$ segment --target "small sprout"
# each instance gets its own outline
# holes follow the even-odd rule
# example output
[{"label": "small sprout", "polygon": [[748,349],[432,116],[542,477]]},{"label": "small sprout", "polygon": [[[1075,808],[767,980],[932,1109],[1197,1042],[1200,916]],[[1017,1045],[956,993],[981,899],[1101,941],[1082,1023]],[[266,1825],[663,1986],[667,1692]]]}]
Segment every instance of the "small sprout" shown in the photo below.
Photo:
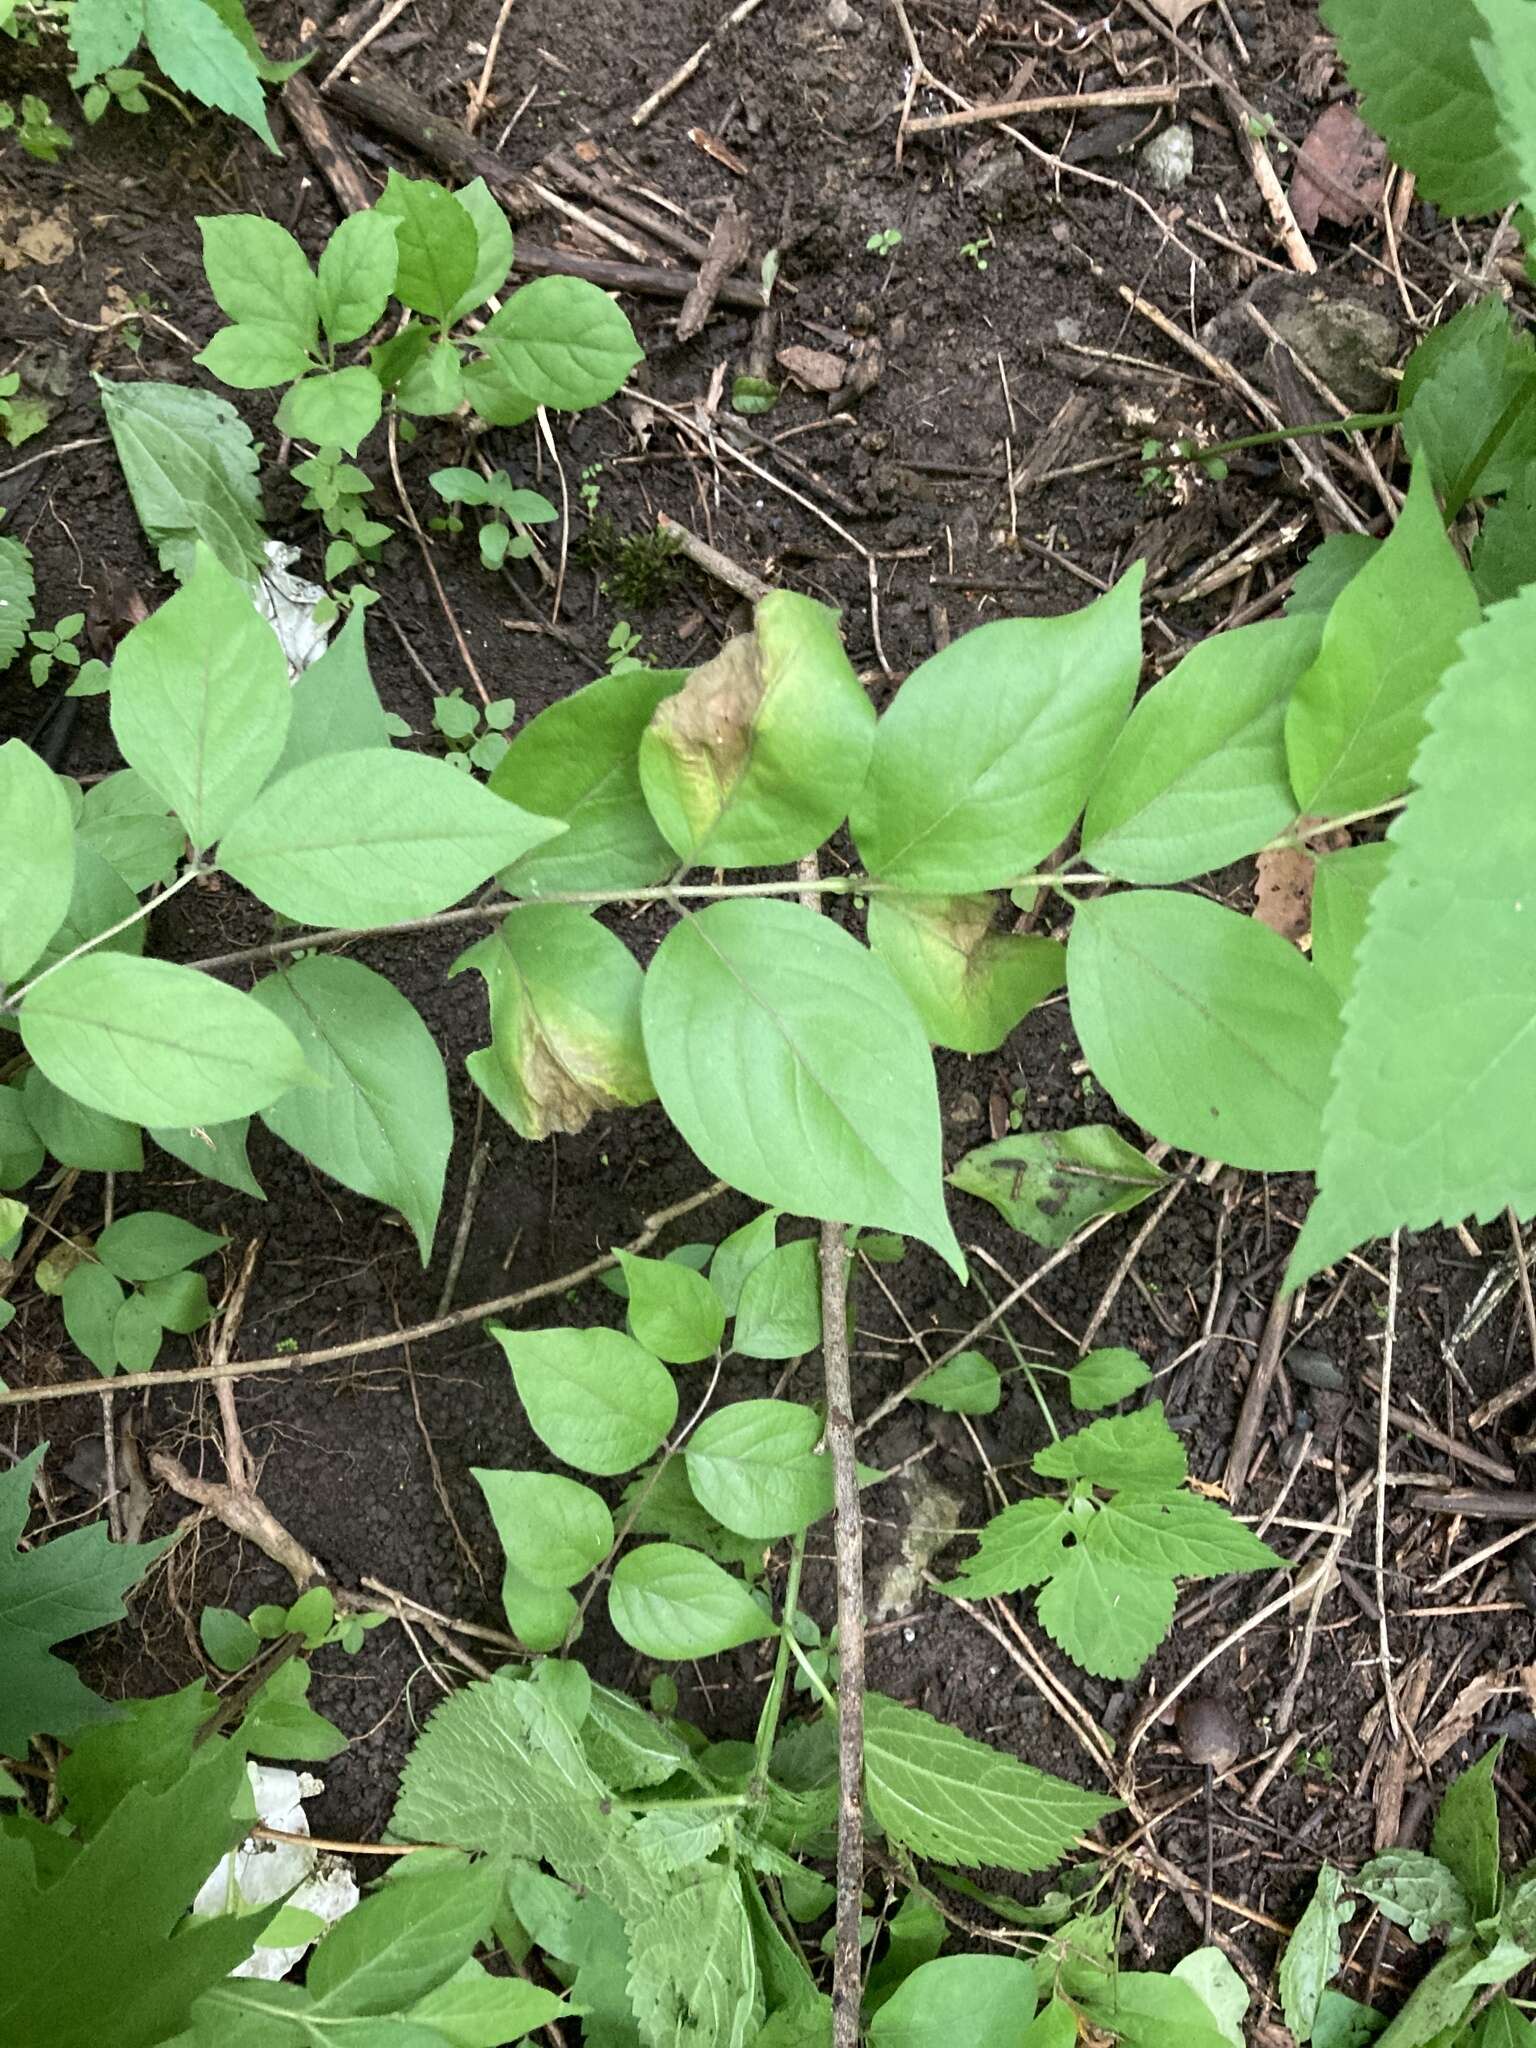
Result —
[{"label": "small sprout", "polygon": [[902,231],[894,227],[887,227],[871,233],[866,242],[866,250],[879,256],[892,256],[904,239]]},{"label": "small sprout", "polygon": [[991,231],[987,230],[979,237],[962,245],[961,254],[972,262],[978,272],[985,272],[989,266],[989,260],[984,252],[995,246],[995,239]]}]

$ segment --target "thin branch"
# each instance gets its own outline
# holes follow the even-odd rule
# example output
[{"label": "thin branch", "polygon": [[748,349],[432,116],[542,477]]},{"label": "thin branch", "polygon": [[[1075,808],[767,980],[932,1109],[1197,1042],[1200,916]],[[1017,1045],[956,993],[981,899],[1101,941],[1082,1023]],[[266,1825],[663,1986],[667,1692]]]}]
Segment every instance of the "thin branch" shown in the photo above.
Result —
[{"label": "thin branch", "polygon": [[858,2048],[861,1999],[861,1924],[864,1857],[862,1799],[864,1640],[862,1532],[847,1331],[845,1225],[824,1221],[820,1237],[822,1347],[827,1404],[826,1435],[834,1470],[835,1542],[837,1579],[839,1800],[833,2000],[833,2048]]},{"label": "thin branch", "polygon": [[1389,1244],[1388,1288],[1378,1415],[1377,1452],[1375,1475],[1374,1550],[1375,1597],[1378,1611],[1379,1647],[1384,1698],[1394,1741],[1401,1741],[1401,1728],[1391,1664],[1385,1572],[1385,1516],[1391,1384],[1398,1299],[1400,1232],[1394,1231]]}]

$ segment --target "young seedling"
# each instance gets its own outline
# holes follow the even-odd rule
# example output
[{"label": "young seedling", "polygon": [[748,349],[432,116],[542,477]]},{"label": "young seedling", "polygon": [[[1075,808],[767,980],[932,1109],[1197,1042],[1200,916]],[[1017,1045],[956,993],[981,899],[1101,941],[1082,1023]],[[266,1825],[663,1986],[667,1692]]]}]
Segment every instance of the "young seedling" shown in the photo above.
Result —
[{"label": "young seedling", "polygon": [[894,227],[887,227],[872,232],[867,239],[865,246],[868,251],[882,257],[893,255],[904,239],[902,231]]},{"label": "young seedling", "polygon": [[46,427],[49,419],[48,407],[42,399],[21,392],[21,377],[17,370],[0,377],[0,433],[11,447],[19,447]]},{"label": "young seedling", "polygon": [[74,613],[58,620],[54,628],[33,630],[27,635],[28,645],[34,650],[29,659],[29,675],[34,688],[41,688],[48,683],[55,669],[77,670],[81,663],[81,653],[77,643],[85,623],[85,613]]},{"label": "young seedling", "polygon": [[505,735],[517,716],[515,702],[511,698],[494,700],[482,709],[466,701],[463,691],[457,689],[434,700],[433,726],[448,741],[450,764],[466,771],[477,769],[488,775],[498,766],[510,745]]},{"label": "young seedling", "polygon": [[9,101],[0,101],[0,134],[13,131],[22,150],[37,161],[53,164],[74,145],[72,139],[54,120],[46,101],[34,94],[25,94],[21,97],[19,118],[16,110]]},{"label": "young seedling", "polygon": [[449,467],[432,472],[428,482],[449,508],[448,516],[432,523],[451,533],[462,532],[464,523],[458,516],[459,506],[482,507],[497,515],[479,526],[477,537],[481,562],[489,571],[499,570],[506,561],[526,558],[533,553],[533,539],[525,532],[512,529],[557,520],[557,509],[540,493],[515,487],[503,471],[495,471],[488,477],[465,467]]}]

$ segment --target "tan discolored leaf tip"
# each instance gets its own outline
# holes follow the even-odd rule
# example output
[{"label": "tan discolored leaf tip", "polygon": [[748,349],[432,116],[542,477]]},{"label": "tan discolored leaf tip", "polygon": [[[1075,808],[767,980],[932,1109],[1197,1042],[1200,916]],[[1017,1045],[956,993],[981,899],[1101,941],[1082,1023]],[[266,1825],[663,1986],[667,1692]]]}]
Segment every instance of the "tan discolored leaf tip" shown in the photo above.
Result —
[{"label": "tan discolored leaf tip", "polygon": [[701,840],[721,815],[749,761],[754,723],[764,696],[765,684],[756,634],[747,634],[727,642],[717,655],[694,671],[681,691],[661,702],[653,715],[649,731],[668,751],[676,773],[675,798],[694,843]]}]

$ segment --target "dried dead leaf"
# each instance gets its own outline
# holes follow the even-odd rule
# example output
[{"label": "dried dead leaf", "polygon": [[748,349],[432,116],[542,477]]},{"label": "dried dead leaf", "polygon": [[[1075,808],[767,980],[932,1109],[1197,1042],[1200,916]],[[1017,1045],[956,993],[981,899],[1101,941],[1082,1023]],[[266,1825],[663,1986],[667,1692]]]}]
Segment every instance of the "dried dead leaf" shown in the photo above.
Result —
[{"label": "dried dead leaf", "polygon": [[1522,1694],[1530,1706],[1536,1709],[1536,1664],[1528,1664],[1481,1675],[1470,1682],[1456,1697],[1446,1715],[1422,1746],[1427,1765],[1433,1766],[1471,1733],[1490,1701],[1496,1698]]},{"label": "dried dead leaf", "polygon": [[1385,169],[1385,144],[1367,128],[1353,107],[1338,101],[1327,107],[1301,144],[1289,194],[1296,221],[1304,233],[1312,233],[1322,218],[1347,227],[1372,213],[1381,201]]},{"label": "dried dead leaf", "polygon": [[1254,918],[1293,943],[1301,942],[1310,929],[1315,862],[1311,854],[1296,846],[1263,851],[1258,855]]},{"label": "dried dead leaf", "polygon": [[687,130],[689,140],[704,153],[735,175],[744,178],[750,175],[749,167],[719,139],[703,129],[698,127]]},{"label": "dried dead leaf", "polygon": [[777,361],[793,380],[805,390],[829,394],[838,390],[842,384],[846,367],[843,360],[831,352],[798,345],[788,345],[777,352]]},{"label": "dried dead leaf", "polygon": [[661,702],[652,718],[650,732],[670,760],[677,802],[698,841],[713,827],[746,767],[765,684],[755,633],[728,640],[715,657],[694,670],[684,688]]},{"label": "dried dead leaf", "polygon": [[64,261],[75,249],[73,229],[62,215],[42,215],[30,210],[24,214],[0,210],[0,270],[8,271],[29,264],[52,266]]}]

